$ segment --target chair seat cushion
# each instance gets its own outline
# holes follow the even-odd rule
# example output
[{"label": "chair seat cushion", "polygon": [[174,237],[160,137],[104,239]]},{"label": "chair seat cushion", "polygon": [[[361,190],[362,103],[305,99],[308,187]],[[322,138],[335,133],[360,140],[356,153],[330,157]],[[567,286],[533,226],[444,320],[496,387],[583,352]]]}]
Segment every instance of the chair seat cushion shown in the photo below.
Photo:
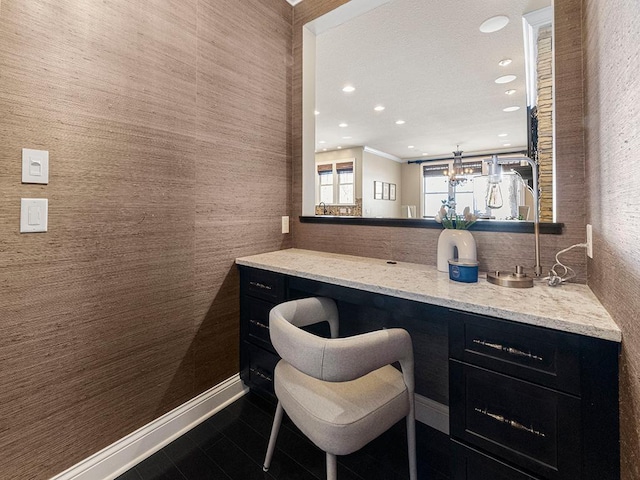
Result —
[{"label": "chair seat cushion", "polygon": [[388,429],[409,413],[409,397],[401,372],[389,365],[383,367],[355,380],[344,382],[328,382],[311,377],[299,371],[282,359],[275,368],[275,392],[285,411],[297,427],[315,444],[324,451],[337,455],[346,455],[359,449]]}]

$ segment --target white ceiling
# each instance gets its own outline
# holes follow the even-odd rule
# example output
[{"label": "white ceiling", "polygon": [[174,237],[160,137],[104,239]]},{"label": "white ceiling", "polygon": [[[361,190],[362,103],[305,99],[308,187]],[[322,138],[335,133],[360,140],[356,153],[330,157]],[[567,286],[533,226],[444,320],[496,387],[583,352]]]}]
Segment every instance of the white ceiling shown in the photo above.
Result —
[{"label": "white ceiling", "polygon": [[[403,159],[418,158],[447,156],[459,145],[464,152],[474,152],[521,148],[527,145],[525,76],[522,14],[550,5],[550,0],[493,0],[489,2],[474,0],[394,0],[318,35],[316,39],[316,108],[320,113],[316,117],[316,142],[316,150],[367,146]],[[483,21],[496,15],[507,15],[511,21],[503,30],[489,34],[479,32],[479,26]],[[495,84],[494,79],[507,74],[517,75],[517,80],[507,84]],[[356,92],[345,94],[342,89],[347,83],[356,87]],[[505,58],[514,59],[510,66],[500,67],[497,62]],[[503,113],[503,108],[514,105],[521,109],[512,113]],[[372,109],[380,103],[387,108],[379,113]],[[516,89],[516,95],[506,96],[506,89]],[[400,126],[394,123],[400,118],[407,123]],[[345,128],[337,127],[342,121],[350,125]],[[497,137],[506,132],[508,137]]]}]

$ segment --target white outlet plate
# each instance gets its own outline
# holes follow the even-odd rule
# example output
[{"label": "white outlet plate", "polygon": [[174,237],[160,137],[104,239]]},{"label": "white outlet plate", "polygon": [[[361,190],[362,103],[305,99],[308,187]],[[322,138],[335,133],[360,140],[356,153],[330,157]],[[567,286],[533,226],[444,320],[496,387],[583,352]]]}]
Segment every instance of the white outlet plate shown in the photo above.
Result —
[{"label": "white outlet plate", "polygon": [[289,216],[282,216],[282,234],[288,234],[289,232]]},{"label": "white outlet plate", "polygon": [[23,233],[46,232],[48,225],[48,199],[21,198],[21,205],[20,232]]},{"label": "white outlet plate", "polygon": [[586,235],[587,241],[586,239],[587,247],[587,254],[589,258],[593,258],[593,242],[592,229],[592,225],[587,223],[586,228]]}]

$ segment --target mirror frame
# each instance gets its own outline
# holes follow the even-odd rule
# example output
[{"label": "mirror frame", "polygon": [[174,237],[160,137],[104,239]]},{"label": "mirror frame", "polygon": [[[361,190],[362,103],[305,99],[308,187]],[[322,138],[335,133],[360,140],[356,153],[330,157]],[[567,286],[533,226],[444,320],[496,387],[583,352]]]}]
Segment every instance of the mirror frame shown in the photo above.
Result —
[{"label": "mirror frame", "polygon": [[[301,74],[302,92],[302,121],[301,138],[302,168],[300,173],[302,178],[301,213],[298,220],[302,223],[400,227],[417,228],[442,229],[441,224],[429,219],[379,218],[369,217],[319,216],[315,215],[315,186],[313,182],[314,176],[309,174],[308,170],[313,168],[313,162],[304,161],[315,156],[315,142],[305,142],[305,138],[315,138],[315,117],[313,113],[313,107],[315,99],[315,35],[305,25],[301,25],[302,34],[301,57],[312,61],[302,62]],[[493,231],[523,233],[533,233],[534,229],[533,222],[512,220],[508,221],[488,220],[479,220],[470,229],[477,231]],[[565,223],[557,222],[540,223],[540,233],[547,234],[561,234]],[[357,1],[347,2],[338,0],[335,5],[325,12],[325,16],[348,3],[357,4]],[[353,18],[361,13],[362,8],[356,5],[348,19]],[[556,23],[554,18],[553,26],[554,30],[554,40],[556,35]],[[376,0],[376,3],[385,3],[389,0]],[[554,125],[557,120],[557,116],[554,112]],[[558,53],[554,52],[554,63]],[[312,21],[323,15],[318,14]],[[554,134],[554,150],[556,145]]]}]

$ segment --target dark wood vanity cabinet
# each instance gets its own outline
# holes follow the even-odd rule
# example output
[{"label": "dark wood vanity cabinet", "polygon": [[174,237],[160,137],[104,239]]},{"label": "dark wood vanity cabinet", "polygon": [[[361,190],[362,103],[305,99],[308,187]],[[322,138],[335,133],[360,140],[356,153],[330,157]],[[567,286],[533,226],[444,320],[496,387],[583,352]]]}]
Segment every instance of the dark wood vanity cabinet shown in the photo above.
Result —
[{"label": "dark wood vanity cabinet", "polygon": [[452,459],[451,466],[452,479],[481,480],[539,480],[539,479],[482,452],[452,439],[451,444]]},{"label": "dark wood vanity cabinet", "polygon": [[313,296],[326,296],[336,300],[341,318],[341,337],[382,328],[401,327],[409,331],[414,345],[416,393],[449,407],[452,480],[619,480],[618,365],[619,343],[450,309],[424,303],[240,265],[241,291],[240,357],[241,379],[253,390],[273,396],[273,371],[279,359],[270,342],[268,326],[269,310],[285,300]]},{"label": "dark wood vanity cabinet", "polygon": [[619,479],[618,399],[617,370],[618,344],[602,340],[461,312],[451,312],[449,323],[450,360],[449,367],[450,433],[453,445],[453,479],[460,480],[483,478],[524,478],[555,480],[584,479]]},{"label": "dark wood vanity cabinet", "polygon": [[240,297],[241,301],[240,310],[241,319],[240,324],[240,376],[244,383],[253,389],[268,395],[273,395],[273,371],[279,359],[272,346],[269,334],[269,311],[276,305],[286,300],[287,296],[286,277],[277,273],[251,268],[240,267]]}]

